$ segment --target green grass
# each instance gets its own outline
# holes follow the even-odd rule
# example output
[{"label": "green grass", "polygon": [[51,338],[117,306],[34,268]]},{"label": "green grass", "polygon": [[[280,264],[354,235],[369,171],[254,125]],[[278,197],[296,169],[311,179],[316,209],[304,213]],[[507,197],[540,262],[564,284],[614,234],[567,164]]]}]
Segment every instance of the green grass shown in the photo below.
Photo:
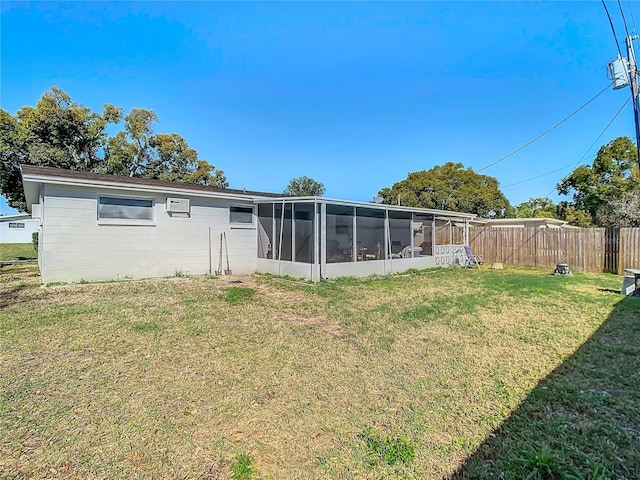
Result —
[{"label": "green grass", "polygon": [[20,259],[26,259],[37,258],[37,253],[31,243],[0,243],[0,261],[4,261]]},{"label": "green grass", "polygon": [[640,299],[619,296],[620,277],[575,272],[573,277],[554,277],[549,271],[531,268],[425,270],[399,276],[341,280],[317,284],[264,275],[243,277],[241,285],[231,285],[222,277],[169,279],[41,287],[35,264],[18,264],[0,270],[0,478],[127,478],[312,479],[322,478],[487,479],[605,479],[640,478],[640,371],[638,367]]},{"label": "green grass", "polygon": [[250,480],[253,476],[253,469],[251,457],[245,453],[239,453],[236,457],[234,462],[232,466],[232,480]]}]

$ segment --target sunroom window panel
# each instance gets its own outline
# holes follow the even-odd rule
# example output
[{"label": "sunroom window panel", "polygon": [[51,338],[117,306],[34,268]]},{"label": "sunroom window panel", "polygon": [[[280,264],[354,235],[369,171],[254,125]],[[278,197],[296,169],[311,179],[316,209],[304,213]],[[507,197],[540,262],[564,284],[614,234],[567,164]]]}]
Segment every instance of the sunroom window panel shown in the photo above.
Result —
[{"label": "sunroom window panel", "polygon": [[385,211],[381,209],[375,209],[359,207],[356,210],[356,235],[357,261],[376,260],[384,259],[384,221]]},{"label": "sunroom window panel", "polygon": [[326,207],[326,259],[327,263],[333,263],[348,262],[352,261],[353,233],[353,214],[354,208],[351,206],[347,206],[328,204]]},{"label": "sunroom window panel", "polygon": [[294,206],[295,251],[295,261],[305,263],[313,263],[314,259],[313,229],[314,209],[314,204],[310,203],[296,203]]}]

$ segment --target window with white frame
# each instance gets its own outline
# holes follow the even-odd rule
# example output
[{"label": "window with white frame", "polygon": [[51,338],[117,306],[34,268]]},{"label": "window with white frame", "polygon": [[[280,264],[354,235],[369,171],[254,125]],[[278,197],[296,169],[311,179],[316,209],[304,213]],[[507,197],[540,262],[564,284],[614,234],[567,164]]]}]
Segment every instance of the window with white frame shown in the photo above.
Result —
[{"label": "window with white frame", "polygon": [[230,224],[243,225],[253,225],[253,216],[254,210],[252,206],[238,206],[230,205]]},{"label": "window with white frame", "polygon": [[141,199],[121,197],[112,197],[100,196],[98,204],[98,220],[126,220],[149,221],[153,220],[153,199]]},{"label": "window with white frame", "polygon": [[8,227],[11,229],[24,229],[25,227],[25,223],[21,222],[10,222]]}]

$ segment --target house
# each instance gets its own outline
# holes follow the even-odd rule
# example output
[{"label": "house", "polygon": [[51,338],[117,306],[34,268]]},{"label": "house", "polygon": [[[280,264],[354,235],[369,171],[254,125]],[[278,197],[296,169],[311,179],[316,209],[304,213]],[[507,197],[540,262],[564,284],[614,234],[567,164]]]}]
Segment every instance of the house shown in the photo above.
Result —
[{"label": "house", "polygon": [[38,231],[39,222],[29,214],[21,213],[22,214],[6,215],[0,216],[0,243],[32,243],[32,234]]},{"label": "house", "polygon": [[343,276],[366,276],[461,263],[462,245],[436,245],[434,233],[438,222],[455,220],[466,228],[475,215],[461,213],[314,197],[284,197],[277,194],[99,174],[25,165],[21,169],[27,205],[39,222],[39,263],[43,283],[68,282],[210,274],[225,268],[228,254],[229,269],[238,274],[260,272],[301,277],[315,281]]}]

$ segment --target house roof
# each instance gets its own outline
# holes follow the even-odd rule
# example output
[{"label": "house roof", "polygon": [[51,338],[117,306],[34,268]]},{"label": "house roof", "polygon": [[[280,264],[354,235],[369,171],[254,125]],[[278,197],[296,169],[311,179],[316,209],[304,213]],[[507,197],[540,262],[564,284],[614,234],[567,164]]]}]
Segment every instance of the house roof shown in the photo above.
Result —
[{"label": "house roof", "polygon": [[[437,219],[443,219],[447,220],[458,219],[463,219],[470,220],[476,217],[476,215],[467,213],[415,207],[399,206],[398,205],[367,202],[313,196],[309,197],[288,197],[282,196],[277,199],[277,202],[289,203],[302,202],[313,202],[338,205],[361,207],[373,209],[422,213],[436,216]],[[254,203],[272,203],[275,199],[256,199]]]},{"label": "house roof", "polygon": [[94,173],[49,167],[44,167],[29,165],[21,165],[21,169],[25,194],[29,208],[34,203],[38,203],[39,188],[43,183],[75,186],[106,187],[111,188],[146,191],[164,192],[176,194],[250,199],[268,197],[280,197],[282,194],[234,189],[229,189],[193,184],[152,179],[131,177]]},{"label": "house roof", "polygon": [[250,200],[256,203],[275,201],[288,203],[293,202],[310,201],[331,204],[338,204],[397,211],[406,211],[431,214],[441,217],[471,220],[476,215],[466,213],[419,208],[317,197],[291,197],[280,194],[245,190],[229,189],[177,182],[103,174],[48,167],[42,167],[30,165],[22,165],[21,169],[25,194],[29,208],[39,201],[40,186],[46,184],[62,185],[94,188],[99,187],[114,189],[130,190],[134,189],[143,192],[158,192],[179,195],[183,195]]},{"label": "house roof", "polygon": [[21,220],[27,220],[32,218],[31,214],[27,213],[21,213],[17,214],[5,215],[0,215],[0,222],[11,222]]}]

